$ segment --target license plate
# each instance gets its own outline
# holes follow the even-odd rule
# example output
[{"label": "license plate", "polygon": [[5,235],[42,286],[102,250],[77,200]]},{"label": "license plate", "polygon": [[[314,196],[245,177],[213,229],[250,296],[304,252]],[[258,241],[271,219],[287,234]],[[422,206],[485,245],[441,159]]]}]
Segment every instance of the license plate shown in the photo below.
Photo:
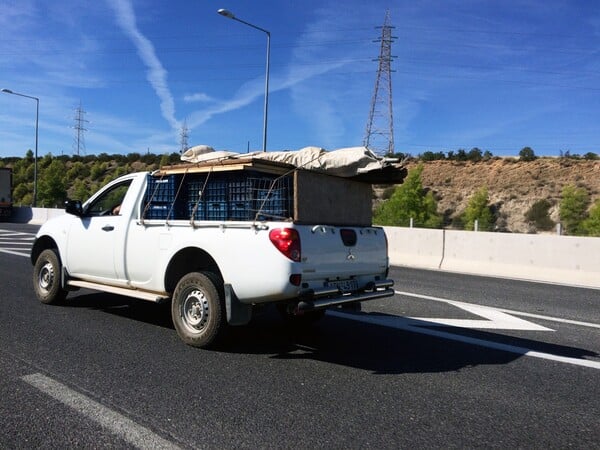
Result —
[{"label": "license plate", "polygon": [[343,280],[326,282],[326,287],[330,288],[334,287],[338,288],[341,292],[350,292],[358,290],[358,285],[356,280],[352,279],[348,280]]}]

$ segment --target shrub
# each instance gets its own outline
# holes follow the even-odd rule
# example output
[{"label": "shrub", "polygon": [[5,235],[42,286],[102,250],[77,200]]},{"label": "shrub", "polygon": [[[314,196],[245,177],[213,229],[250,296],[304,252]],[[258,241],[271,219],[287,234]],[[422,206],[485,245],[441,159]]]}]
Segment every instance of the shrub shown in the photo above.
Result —
[{"label": "shrub", "polygon": [[559,209],[560,217],[565,229],[568,234],[576,235],[583,234],[581,227],[582,222],[587,218],[587,208],[589,204],[589,196],[585,189],[576,187],[571,185],[568,185],[563,188]]},{"label": "shrub", "polygon": [[581,224],[581,229],[584,235],[591,236],[600,237],[600,200],[597,200],[592,207],[589,212],[588,216]]},{"label": "shrub", "polygon": [[442,225],[442,219],[440,215],[437,211],[437,204],[432,192],[428,192],[423,189],[421,178],[421,174],[423,170],[423,165],[419,165],[418,167],[410,171],[403,184],[395,188],[393,193],[390,198],[382,203],[377,209],[374,216],[374,223],[381,225],[392,226],[409,226],[411,217],[413,221],[415,227],[437,228]]},{"label": "shrub", "polygon": [[490,231],[493,229],[494,219],[489,203],[488,191],[487,187],[483,187],[472,196],[463,215],[463,220],[466,230],[473,230],[476,219],[478,223],[478,230],[483,231]]},{"label": "shrub", "polygon": [[535,160],[536,158],[535,154],[532,148],[528,147],[524,147],[524,148],[520,150],[519,155],[521,161],[525,161],[527,162]]},{"label": "shrub", "polygon": [[549,231],[554,227],[555,223],[551,219],[549,215],[549,210],[551,206],[552,206],[548,200],[543,199],[535,202],[528,210],[525,215],[526,220],[531,224],[534,225],[537,230],[545,231]]}]

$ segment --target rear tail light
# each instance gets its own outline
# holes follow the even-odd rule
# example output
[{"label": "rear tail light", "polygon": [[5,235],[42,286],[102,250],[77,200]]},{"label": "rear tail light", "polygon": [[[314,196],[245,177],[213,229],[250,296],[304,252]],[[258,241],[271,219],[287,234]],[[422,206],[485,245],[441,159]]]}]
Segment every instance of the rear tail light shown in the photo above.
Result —
[{"label": "rear tail light", "polygon": [[269,236],[270,239],[273,244],[280,252],[293,261],[297,262],[301,262],[301,248],[300,237],[296,229],[288,228],[278,228],[270,231]]},{"label": "rear tail light", "polygon": [[341,237],[343,242],[345,246],[350,247],[352,247],[356,245],[357,239],[357,235],[354,229],[341,229],[340,232]]}]

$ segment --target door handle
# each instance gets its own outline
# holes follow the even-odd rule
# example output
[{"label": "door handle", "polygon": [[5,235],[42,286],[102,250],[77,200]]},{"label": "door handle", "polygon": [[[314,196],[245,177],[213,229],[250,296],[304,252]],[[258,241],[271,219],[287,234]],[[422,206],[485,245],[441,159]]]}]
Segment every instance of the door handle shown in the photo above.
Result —
[{"label": "door handle", "polygon": [[112,231],[114,230],[114,226],[108,225],[106,225],[102,227],[102,230],[105,231]]}]

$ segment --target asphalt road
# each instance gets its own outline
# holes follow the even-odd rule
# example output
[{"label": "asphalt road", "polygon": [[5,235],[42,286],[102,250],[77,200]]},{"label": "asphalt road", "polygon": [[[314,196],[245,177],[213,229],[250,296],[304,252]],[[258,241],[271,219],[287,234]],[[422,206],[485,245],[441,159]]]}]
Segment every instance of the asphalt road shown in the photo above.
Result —
[{"label": "asphalt road", "polygon": [[245,327],[235,328],[218,350],[207,351],[187,347],[179,341],[164,306],[84,290],[71,294],[65,306],[47,306],[36,301],[31,286],[31,265],[27,256],[35,226],[0,223],[0,419],[0,448],[177,448],[312,448],[396,448],[400,447],[455,448],[598,448],[600,440],[600,291],[400,268],[391,270],[398,293],[395,297],[365,304],[362,313],[332,311],[315,327],[303,331],[287,328],[274,312],[266,311]]}]

